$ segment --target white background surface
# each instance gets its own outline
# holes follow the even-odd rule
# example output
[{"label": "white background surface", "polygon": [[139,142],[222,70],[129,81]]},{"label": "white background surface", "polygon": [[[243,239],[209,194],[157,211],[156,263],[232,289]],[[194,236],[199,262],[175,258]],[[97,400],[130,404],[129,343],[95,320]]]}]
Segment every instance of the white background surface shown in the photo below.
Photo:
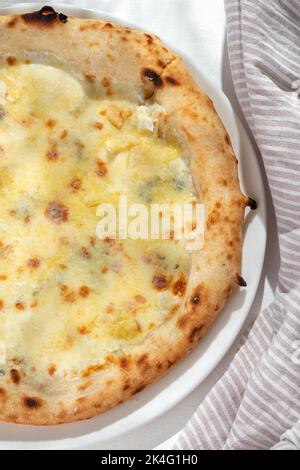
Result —
[{"label": "white background surface", "polygon": [[[223,90],[230,100],[236,112],[242,117],[234,92],[228,60],[225,36],[225,18],[223,0],[85,0],[64,0],[64,3],[102,10],[115,15],[126,21],[136,23],[141,27],[158,35],[163,39],[188,55],[197,66],[214,82]],[[133,432],[93,447],[99,449],[150,449],[160,445],[160,448],[167,448],[171,443],[162,444],[180,430],[191,416],[210,389],[225,371],[234,355],[240,338],[262,307],[267,305],[272,299],[277,277],[279,258],[278,244],[274,216],[270,200],[268,200],[268,237],[266,257],[262,277],[256,298],[244,328],[233,346],[213,373],[189,396],[173,409],[148,425]],[[13,0],[10,4],[22,3]],[[56,2],[46,1],[46,4],[52,4]],[[2,6],[9,2],[1,2]]]}]

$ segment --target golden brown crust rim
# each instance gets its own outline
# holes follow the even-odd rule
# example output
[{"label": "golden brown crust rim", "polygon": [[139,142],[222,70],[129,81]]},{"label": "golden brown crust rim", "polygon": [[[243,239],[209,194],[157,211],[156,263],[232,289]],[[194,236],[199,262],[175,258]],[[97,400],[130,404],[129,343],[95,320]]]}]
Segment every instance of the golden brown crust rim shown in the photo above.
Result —
[{"label": "golden brown crust rim", "polygon": [[242,227],[245,206],[251,202],[240,192],[237,173],[237,164],[228,135],[215,110],[212,101],[200,90],[184,67],[180,58],[166,48],[158,38],[153,35],[103,21],[85,20],[55,15],[50,11],[43,19],[40,14],[0,16],[0,53],[8,59],[25,53],[28,60],[59,61],[108,96],[123,94],[139,103],[156,102],[164,106],[167,111],[166,126],[174,130],[188,153],[195,185],[203,198],[206,210],[206,222],[205,243],[203,249],[193,256],[192,269],[183,310],[148,337],[143,344],[134,346],[128,356],[111,357],[106,367],[91,376],[76,383],[56,384],[55,379],[45,387],[39,387],[24,380],[18,370],[11,372],[9,379],[0,379],[0,419],[4,421],[40,425],[64,423],[92,417],[121,403],[161,376],[192,349],[207,330],[227,301],[235,287],[243,282],[239,276],[241,263]]}]

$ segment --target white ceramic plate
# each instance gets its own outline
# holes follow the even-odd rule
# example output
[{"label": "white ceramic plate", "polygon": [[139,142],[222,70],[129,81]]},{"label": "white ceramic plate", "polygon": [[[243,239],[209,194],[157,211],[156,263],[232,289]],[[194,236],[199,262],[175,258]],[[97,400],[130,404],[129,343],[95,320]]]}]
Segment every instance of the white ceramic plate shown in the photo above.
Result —
[{"label": "white ceramic plate", "polygon": [[[163,414],[182,400],[198,386],[218,364],[230,347],[241,329],[249,311],[256,293],[262,270],[266,240],[266,206],[263,182],[256,155],[248,136],[234,112],[226,96],[199,72],[185,55],[179,52],[188,68],[202,89],[213,99],[215,106],[231,137],[234,149],[239,161],[239,172],[241,184],[244,193],[258,200],[258,210],[246,214],[245,235],[243,249],[243,262],[242,275],[247,281],[249,287],[236,291],[217,320],[192,353],[163,378],[124,404],[105,414],[90,420],[73,424],[39,428],[10,424],[0,424],[0,449],[65,449],[78,448],[114,438],[148,423]],[[125,24],[122,20],[100,12],[57,4],[54,6],[69,15],[85,18],[95,18]],[[35,11],[41,8],[43,4],[31,3],[1,8],[0,13]],[[135,25],[125,23],[128,26],[139,27]]]}]

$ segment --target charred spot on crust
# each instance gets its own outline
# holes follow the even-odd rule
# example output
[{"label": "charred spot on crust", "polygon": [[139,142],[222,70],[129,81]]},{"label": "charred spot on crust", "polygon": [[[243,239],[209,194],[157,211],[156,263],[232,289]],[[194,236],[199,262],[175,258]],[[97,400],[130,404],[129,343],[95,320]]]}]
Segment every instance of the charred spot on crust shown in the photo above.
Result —
[{"label": "charred spot on crust", "polygon": [[13,383],[17,385],[20,383],[21,377],[19,371],[16,369],[11,369],[10,372],[10,376]]},{"label": "charred spot on crust", "polygon": [[81,397],[80,397],[75,401],[80,405],[81,405],[85,402],[87,397],[85,396]]},{"label": "charred spot on crust", "polygon": [[242,287],[246,287],[247,285],[246,281],[243,278],[243,277],[238,274],[236,274],[236,278],[238,285]]},{"label": "charred spot on crust", "polygon": [[47,127],[51,129],[53,129],[55,127],[56,123],[57,122],[53,119],[48,119],[45,124],[46,126]]},{"label": "charred spot on crust", "polygon": [[140,386],[136,389],[134,390],[133,394],[136,394],[142,391],[145,387],[145,385],[141,385],[143,386]]},{"label": "charred spot on crust", "polygon": [[50,365],[48,368],[48,372],[50,376],[53,376],[56,372],[56,366],[54,365]]},{"label": "charred spot on crust", "polygon": [[163,83],[163,81],[159,74],[158,74],[153,70],[149,68],[144,68],[142,72],[143,76],[153,83],[156,87],[161,87]]},{"label": "charred spot on crust", "polygon": [[172,289],[174,295],[183,296],[186,290],[187,283],[185,278],[183,274],[182,274],[178,280],[173,284]]},{"label": "charred spot on crust", "polygon": [[229,145],[231,145],[231,140],[228,134],[229,133],[226,133],[225,138],[226,143]]},{"label": "charred spot on crust", "polygon": [[140,368],[146,369],[148,366],[148,357],[147,353],[143,354],[137,361],[137,366]]},{"label": "charred spot on crust", "polygon": [[97,161],[96,172],[97,176],[101,177],[105,177],[107,175],[108,171],[108,169],[106,165],[102,160],[98,159]]},{"label": "charred spot on crust", "polygon": [[169,286],[169,279],[163,274],[156,274],[153,276],[152,283],[152,284],[156,289],[161,290],[166,290]]},{"label": "charred spot on crust", "polygon": [[12,66],[16,65],[17,60],[16,57],[10,56],[8,56],[6,60],[8,65]]},{"label": "charred spot on crust", "polygon": [[126,391],[130,389],[130,383],[128,382],[126,382],[123,387],[123,391]]},{"label": "charred spot on crust", "polygon": [[23,20],[28,23],[33,23],[47,25],[52,24],[58,21],[64,24],[68,22],[68,17],[62,13],[58,13],[50,6],[44,6],[41,10],[26,14],[22,15]]},{"label": "charred spot on crust", "polygon": [[42,405],[42,401],[40,398],[34,397],[24,397],[23,402],[25,407],[31,409],[36,409],[41,407]]},{"label": "charred spot on crust", "polygon": [[123,368],[127,368],[129,364],[129,362],[127,358],[125,357],[121,357],[120,360],[120,367]]},{"label": "charred spot on crust", "polygon": [[80,190],[82,187],[82,181],[78,178],[76,178],[72,180],[70,184],[70,188],[72,192],[76,192]]},{"label": "charred spot on crust", "polygon": [[80,251],[79,252],[80,256],[85,259],[89,259],[91,258],[91,254],[87,248],[85,247],[81,247]]},{"label": "charred spot on crust", "polygon": [[207,229],[211,228],[214,225],[219,222],[220,218],[220,214],[218,210],[214,209],[215,210],[212,210],[208,217],[206,227],[207,225]]},{"label": "charred spot on crust", "polygon": [[7,27],[12,28],[15,26],[18,20],[18,17],[14,17],[7,23]]},{"label": "charred spot on crust", "polygon": [[198,339],[200,333],[203,327],[203,325],[199,325],[201,326],[195,327],[193,328],[190,334],[189,338],[190,342],[193,342]]},{"label": "charred spot on crust", "polygon": [[195,142],[196,140],[195,136],[183,125],[181,127],[182,130],[185,134],[187,138],[190,142]]},{"label": "charred spot on crust", "polygon": [[89,83],[94,83],[96,80],[96,75],[92,73],[88,72],[85,72],[84,75],[86,79]]},{"label": "charred spot on crust", "polygon": [[180,329],[184,329],[186,326],[188,322],[188,319],[186,315],[185,315],[181,317],[177,320],[177,327]]},{"label": "charred spot on crust", "polygon": [[167,64],[162,61],[164,60],[158,59],[157,61],[157,65],[162,68],[165,68]]},{"label": "charred spot on crust", "polygon": [[201,300],[201,298],[199,290],[196,290],[193,295],[192,295],[190,299],[190,303],[193,305],[197,305],[200,304]]},{"label": "charred spot on crust", "polygon": [[15,303],[16,310],[17,309],[21,311],[25,310],[25,305],[21,302],[19,301]]},{"label": "charred spot on crust", "polygon": [[114,26],[110,23],[108,22],[104,24],[103,29],[112,29],[113,27]]},{"label": "charred spot on crust", "polygon": [[40,260],[37,258],[32,258],[27,261],[27,266],[32,269],[37,269],[40,265]]},{"label": "charred spot on crust", "polygon": [[167,76],[165,79],[168,83],[174,86],[179,86],[180,84],[180,82],[178,80],[171,76]]},{"label": "charred spot on crust", "polygon": [[147,42],[149,45],[153,43],[153,38],[150,34],[146,33],[144,34],[147,40]]},{"label": "charred spot on crust", "polygon": [[168,369],[172,367],[175,363],[177,361],[173,360],[168,360],[167,367]]},{"label": "charred spot on crust", "polygon": [[67,23],[68,19],[67,15],[63,14],[64,13],[60,13],[58,14],[58,18],[63,24]]},{"label": "charred spot on crust", "polygon": [[230,285],[228,286],[223,290],[225,297],[226,301],[228,300],[232,292],[232,286]]},{"label": "charred spot on crust", "polygon": [[58,201],[51,201],[46,208],[45,212],[45,216],[53,223],[58,225],[68,221],[69,213],[68,209],[61,203]]},{"label": "charred spot on crust", "polygon": [[66,138],[68,134],[68,131],[65,129],[64,129],[60,136],[60,137],[62,140]]},{"label": "charred spot on crust", "polygon": [[79,290],[79,295],[84,298],[88,297],[90,293],[90,291],[89,287],[88,287],[84,285],[82,285]]},{"label": "charred spot on crust", "polygon": [[253,199],[252,198],[248,198],[247,205],[248,206],[249,206],[251,210],[256,210],[258,206],[257,202]]}]

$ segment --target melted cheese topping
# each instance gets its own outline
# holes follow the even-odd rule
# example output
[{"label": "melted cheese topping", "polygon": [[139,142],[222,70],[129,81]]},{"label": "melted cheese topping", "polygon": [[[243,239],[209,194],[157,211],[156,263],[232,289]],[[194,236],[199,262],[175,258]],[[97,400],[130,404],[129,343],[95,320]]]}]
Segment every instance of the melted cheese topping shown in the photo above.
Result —
[{"label": "melted cheese topping", "polygon": [[159,139],[155,127],[155,121],[163,110],[155,104],[152,108],[136,105],[127,101],[90,97],[80,82],[60,69],[38,64],[19,64],[0,68],[0,200],[0,342],[6,346],[8,360],[32,367],[40,374],[69,374],[85,376],[89,373],[91,364],[102,364],[107,354],[120,354],[130,344],[139,342],[156,327],[165,321],[181,304],[190,267],[190,260],[183,243],[172,240],[100,240],[96,238],[97,208],[101,203],[118,204],[119,195],[126,195],[129,203],[182,203],[196,200],[188,169],[177,141]]}]

